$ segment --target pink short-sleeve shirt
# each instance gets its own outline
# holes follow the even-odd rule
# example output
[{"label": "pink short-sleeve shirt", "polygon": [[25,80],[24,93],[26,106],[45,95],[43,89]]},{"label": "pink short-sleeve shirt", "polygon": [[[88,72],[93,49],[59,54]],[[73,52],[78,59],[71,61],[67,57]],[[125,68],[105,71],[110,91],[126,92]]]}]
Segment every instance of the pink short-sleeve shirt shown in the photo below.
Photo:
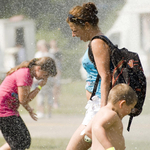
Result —
[{"label": "pink short-sleeve shirt", "polygon": [[29,86],[31,87],[33,81],[33,77],[32,79],[29,68],[21,68],[19,69],[13,73],[7,76],[6,77],[0,86],[0,117],[5,117],[15,115],[19,116],[19,112],[17,110],[19,107],[19,100],[12,96],[12,93],[14,93],[18,94],[18,87],[23,86]]}]

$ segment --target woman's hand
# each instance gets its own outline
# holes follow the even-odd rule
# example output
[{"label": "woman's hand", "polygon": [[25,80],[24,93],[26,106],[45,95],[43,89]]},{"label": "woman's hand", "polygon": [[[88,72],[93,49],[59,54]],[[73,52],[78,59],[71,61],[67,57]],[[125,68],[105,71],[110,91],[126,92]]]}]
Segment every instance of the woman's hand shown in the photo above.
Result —
[{"label": "woman's hand", "polygon": [[31,109],[29,112],[30,115],[33,120],[37,121],[38,117],[37,119],[37,114],[33,112],[34,110],[35,109]]}]

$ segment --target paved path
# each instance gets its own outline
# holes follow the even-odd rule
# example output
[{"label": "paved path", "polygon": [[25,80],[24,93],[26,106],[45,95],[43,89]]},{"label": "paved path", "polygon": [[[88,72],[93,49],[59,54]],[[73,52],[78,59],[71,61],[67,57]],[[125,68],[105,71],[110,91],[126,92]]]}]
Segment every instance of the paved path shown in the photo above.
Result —
[{"label": "paved path", "polygon": [[[63,115],[53,114],[53,115],[50,119],[46,118],[39,119],[38,121],[35,121],[30,118],[29,115],[22,115],[22,117],[26,124],[30,132],[32,137],[45,138],[70,138],[73,133],[75,130],[80,124],[82,122],[83,116],[67,115]],[[124,133],[125,139],[131,140],[130,139],[138,141],[149,141],[150,143],[150,116],[148,115],[141,115],[141,116],[134,118],[133,123],[132,123],[130,132],[127,132],[126,128],[127,126],[128,121],[128,117],[126,117],[123,119],[124,129]],[[0,132],[0,137],[2,137],[1,133]]]}]

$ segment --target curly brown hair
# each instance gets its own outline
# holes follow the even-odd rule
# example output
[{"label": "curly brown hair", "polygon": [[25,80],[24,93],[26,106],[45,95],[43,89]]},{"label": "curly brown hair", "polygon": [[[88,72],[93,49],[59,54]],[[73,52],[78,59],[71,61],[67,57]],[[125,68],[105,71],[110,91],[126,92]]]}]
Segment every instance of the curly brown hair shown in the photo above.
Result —
[{"label": "curly brown hair", "polygon": [[69,12],[69,14],[66,20],[68,22],[66,23],[72,22],[78,25],[84,26],[85,24],[85,22],[87,22],[91,24],[93,26],[97,26],[99,21],[98,17],[97,16],[98,11],[94,3],[90,2],[86,3],[85,3],[81,6],[76,6],[72,8]]}]

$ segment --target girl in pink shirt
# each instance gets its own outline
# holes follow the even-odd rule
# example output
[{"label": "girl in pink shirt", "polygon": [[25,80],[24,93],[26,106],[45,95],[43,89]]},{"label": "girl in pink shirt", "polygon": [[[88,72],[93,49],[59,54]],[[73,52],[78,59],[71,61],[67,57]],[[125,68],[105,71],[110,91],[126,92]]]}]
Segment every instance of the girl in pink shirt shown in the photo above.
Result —
[{"label": "girl in pink shirt", "polygon": [[[25,150],[25,149],[30,147],[31,141],[30,133],[29,132],[25,124],[19,114],[18,109],[20,104],[27,110],[32,118],[36,121],[37,119],[36,114],[32,111],[34,110],[30,107],[29,103],[38,93],[41,89],[46,83],[49,76],[53,77],[57,74],[56,67],[55,63],[53,59],[49,57],[44,57],[40,58],[35,58],[30,61],[27,61],[23,62],[19,65],[13,68],[8,72],[6,77],[0,86],[0,129],[7,143],[3,145],[0,149],[7,150]],[[31,92],[30,91],[34,76],[37,80],[41,80],[36,88]]]}]

